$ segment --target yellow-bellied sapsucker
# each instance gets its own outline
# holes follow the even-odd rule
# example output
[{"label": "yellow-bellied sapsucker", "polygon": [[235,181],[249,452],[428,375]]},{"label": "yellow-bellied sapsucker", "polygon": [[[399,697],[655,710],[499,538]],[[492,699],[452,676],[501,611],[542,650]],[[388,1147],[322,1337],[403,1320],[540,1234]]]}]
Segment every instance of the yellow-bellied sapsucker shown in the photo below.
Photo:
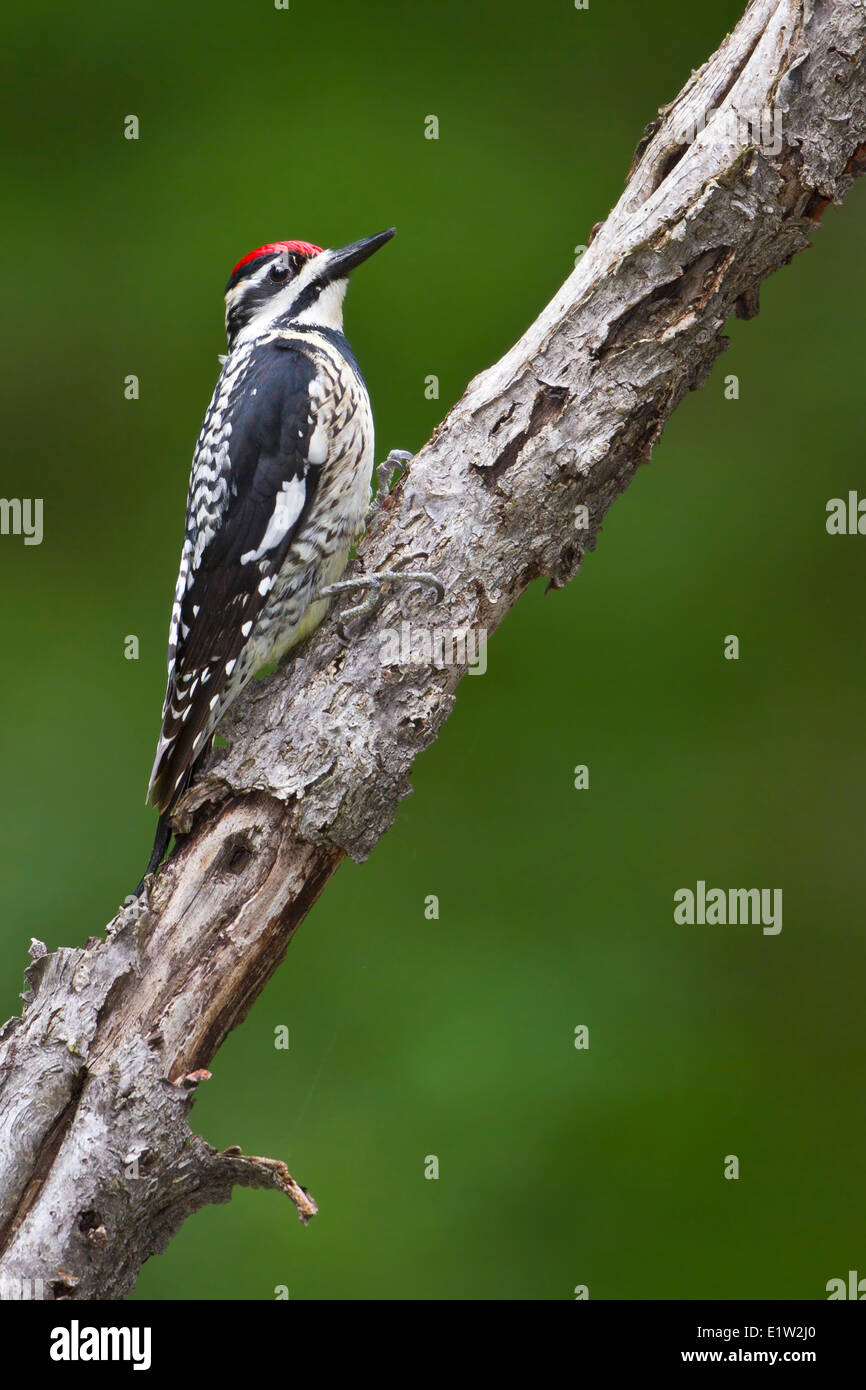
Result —
[{"label": "yellow-bellied sapsucker", "polygon": [[[147,797],[162,814],[171,807],[224,713],[256,670],[279,659],[320,622],[335,591],[408,575],[388,572],[369,580],[338,583],[351,547],[363,533],[369,504],[374,442],[373,420],[366,387],[341,327],[348,274],[391,238],[392,229],[334,251],[297,241],[271,243],[254,250],[235,266],[225,291],[228,352],[198,439],[190,476],[184,541],[170,625],[167,686],[162,725]],[[158,835],[150,867],[158,862],[168,837]]]}]

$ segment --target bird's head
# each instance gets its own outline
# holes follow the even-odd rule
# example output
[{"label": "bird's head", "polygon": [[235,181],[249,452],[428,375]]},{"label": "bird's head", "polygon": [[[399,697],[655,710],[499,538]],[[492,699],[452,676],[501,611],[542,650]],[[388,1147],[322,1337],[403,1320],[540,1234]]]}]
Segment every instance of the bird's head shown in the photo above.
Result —
[{"label": "bird's head", "polygon": [[350,272],[394,236],[395,229],[390,229],[336,250],[324,249],[303,241],[283,241],[263,245],[242,258],[234,268],[226,288],[226,330],[230,350],[243,338],[256,337],[277,322],[313,323],[341,330],[343,301]]}]

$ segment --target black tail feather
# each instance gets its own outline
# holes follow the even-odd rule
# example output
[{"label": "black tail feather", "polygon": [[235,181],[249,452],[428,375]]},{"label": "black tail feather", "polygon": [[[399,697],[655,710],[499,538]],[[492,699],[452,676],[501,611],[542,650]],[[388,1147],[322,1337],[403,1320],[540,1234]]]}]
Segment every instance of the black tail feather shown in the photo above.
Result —
[{"label": "black tail feather", "polygon": [[170,820],[175,806],[192,779],[195,768],[202,755],[192,764],[188,766],[169,803],[159,816],[153,846],[146,870],[135,892],[136,897],[140,894],[148,875],[154,872],[162,862],[166,850],[174,832]]},{"label": "black tail feather", "polygon": [[167,811],[159,816],[153,847],[147,867],[135,891],[136,897],[140,894],[148,875],[155,871],[161,863],[173,833],[169,818],[169,812]]}]

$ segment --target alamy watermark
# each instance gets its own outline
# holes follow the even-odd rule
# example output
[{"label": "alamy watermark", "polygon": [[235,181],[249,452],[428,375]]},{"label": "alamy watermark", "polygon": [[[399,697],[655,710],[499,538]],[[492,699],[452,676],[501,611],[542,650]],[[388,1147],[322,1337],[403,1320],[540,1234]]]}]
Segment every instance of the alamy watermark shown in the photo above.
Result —
[{"label": "alamy watermark", "polygon": [[74,1318],[68,1326],[60,1326],[52,1329],[49,1356],[53,1361],[130,1362],[134,1371],[147,1370],[151,1367],[151,1353],[152,1331],[150,1327],[130,1326],[105,1327],[83,1326]]},{"label": "alamy watermark", "polygon": [[0,498],[0,535],[10,535],[23,536],[25,545],[41,545],[43,538],[43,499],[20,498]]},{"label": "alamy watermark", "polygon": [[398,628],[384,629],[380,636],[380,663],[384,666],[426,665],[441,669],[448,667],[466,667],[470,675],[484,674],[487,669],[487,629],[462,628],[458,629],[417,627],[404,620]]},{"label": "alamy watermark", "polygon": [[778,108],[767,108],[751,113],[745,113],[729,108],[725,110],[711,108],[694,119],[681,121],[673,126],[673,137],[684,145],[693,143],[704,130],[712,124],[713,133],[738,146],[751,145],[767,155],[778,155],[783,148],[782,113]]},{"label": "alamy watermark", "polygon": [[46,1291],[45,1281],[40,1277],[8,1276],[0,1276],[0,1301],[45,1301]]},{"label": "alamy watermark", "polygon": [[826,504],[827,517],[824,527],[829,535],[866,535],[866,498],[861,499],[856,490],[850,490],[845,498],[830,498]]},{"label": "alamy watermark", "polygon": [[847,1280],[840,1277],[832,1278],[827,1282],[825,1287],[828,1295],[828,1301],[841,1300],[851,1300],[862,1301],[866,1300],[866,1278],[861,1278],[856,1270],[848,1270]]},{"label": "alamy watermark", "polygon": [[725,925],[762,925],[764,935],[776,935],[782,931],[782,889],[707,888],[705,881],[698,880],[695,889],[681,888],[674,892],[674,920],[676,924]]}]

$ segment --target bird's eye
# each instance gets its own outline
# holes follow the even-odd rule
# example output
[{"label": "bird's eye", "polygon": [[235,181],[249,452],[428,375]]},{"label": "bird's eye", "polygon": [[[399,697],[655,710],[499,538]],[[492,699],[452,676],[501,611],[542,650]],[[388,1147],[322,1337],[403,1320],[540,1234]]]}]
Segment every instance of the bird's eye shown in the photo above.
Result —
[{"label": "bird's eye", "polygon": [[285,264],[275,263],[270,267],[269,274],[269,279],[275,282],[280,282],[286,279],[289,273],[289,269]]}]

